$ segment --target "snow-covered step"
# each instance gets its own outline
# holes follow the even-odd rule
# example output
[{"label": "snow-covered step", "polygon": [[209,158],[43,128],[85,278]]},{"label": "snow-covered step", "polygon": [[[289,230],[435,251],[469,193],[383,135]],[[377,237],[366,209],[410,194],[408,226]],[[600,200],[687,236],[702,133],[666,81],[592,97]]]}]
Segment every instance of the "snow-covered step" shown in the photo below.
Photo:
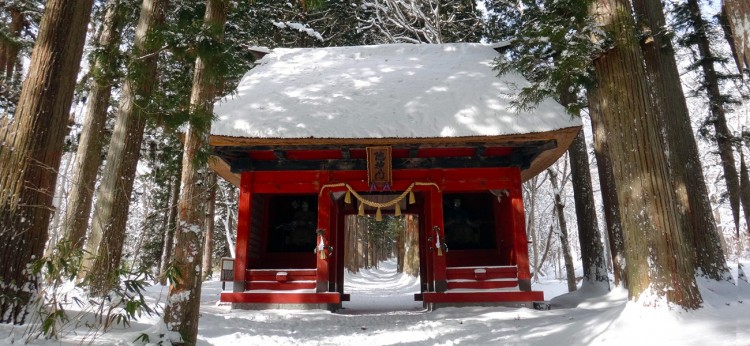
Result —
[{"label": "snow-covered step", "polygon": [[258,281],[292,282],[297,281],[316,281],[316,269],[294,269],[290,268],[288,269],[251,269],[247,270],[247,280],[251,282]]},{"label": "snow-covered step", "polygon": [[490,289],[509,288],[518,287],[518,283],[517,279],[511,278],[507,279],[477,280],[448,280],[447,285],[448,290],[458,289]]},{"label": "snow-covered step", "polygon": [[479,281],[497,279],[513,279],[517,278],[517,266],[477,266],[475,267],[450,267],[446,268],[447,278],[449,281],[454,280],[474,280]]},{"label": "snow-covered step", "polygon": [[298,281],[285,282],[271,281],[251,281],[247,282],[246,286],[246,290],[287,290],[310,289],[314,289],[316,286],[316,281],[306,280],[300,280]]}]

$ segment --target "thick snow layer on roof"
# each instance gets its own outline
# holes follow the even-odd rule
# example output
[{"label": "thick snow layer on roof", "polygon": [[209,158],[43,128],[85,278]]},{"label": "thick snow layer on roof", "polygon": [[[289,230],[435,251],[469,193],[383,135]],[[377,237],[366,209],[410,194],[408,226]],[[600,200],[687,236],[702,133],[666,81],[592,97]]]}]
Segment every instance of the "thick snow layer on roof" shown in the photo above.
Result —
[{"label": "thick snow layer on roof", "polygon": [[463,44],[423,45],[403,44],[304,49],[276,49],[243,77],[236,93],[218,101],[214,111],[219,118],[213,123],[212,134],[235,137],[266,138],[398,138],[493,136],[547,131],[581,125],[580,120],[571,118],[558,103],[547,99],[531,112],[518,112],[510,106],[514,93],[527,82],[519,74],[508,74],[498,78],[492,68],[497,53],[487,44]]}]

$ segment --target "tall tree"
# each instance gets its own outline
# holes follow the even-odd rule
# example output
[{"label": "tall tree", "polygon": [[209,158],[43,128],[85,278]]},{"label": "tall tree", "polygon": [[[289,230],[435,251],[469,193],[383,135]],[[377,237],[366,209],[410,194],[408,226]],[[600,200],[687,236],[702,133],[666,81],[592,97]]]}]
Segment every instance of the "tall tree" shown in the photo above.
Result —
[{"label": "tall tree", "polygon": [[538,282],[538,280],[541,262],[539,258],[539,242],[536,222],[537,218],[536,213],[536,201],[539,189],[546,180],[546,176],[540,181],[539,176],[535,176],[523,184],[523,188],[526,193],[524,194],[527,198],[524,204],[528,209],[527,212],[528,218],[526,226],[526,233],[530,235],[531,240],[533,263],[532,263],[534,272],[533,277],[534,282]]},{"label": "tall tree", "polygon": [[553,190],[555,205],[555,213],[557,216],[560,233],[560,239],[562,251],[564,259],[566,274],[566,279],[568,288],[568,292],[572,292],[577,289],[577,285],[575,275],[575,270],[570,246],[568,229],[564,209],[565,206],[562,197],[562,191],[568,179],[566,175],[567,168],[562,171],[563,177],[561,181],[559,181],[558,174],[555,169],[549,168],[547,170]]},{"label": "tall tree", "polygon": [[[726,106],[729,101],[729,97],[720,91],[720,80],[726,76],[721,76],[716,69],[714,64],[723,59],[714,54],[711,48],[710,39],[710,26],[703,18],[698,0],[688,0],[677,8],[676,12],[682,26],[692,30],[692,32],[682,39],[682,44],[690,46],[697,46],[699,56],[694,67],[700,67],[702,74],[702,87],[707,94],[709,101],[710,117],[706,123],[713,125],[714,135],[713,137],[718,147],[721,162],[735,228],[739,228],[741,202],[740,195],[740,182],[735,160],[733,144],[735,138],[727,125],[726,112]],[[746,219],[750,219],[750,206],[743,206]]]},{"label": "tall tree", "polygon": [[7,29],[7,33],[3,33],[4,35],[0,36],[0,78],[4,78],[4,80],[9,80],[13,77],[13,72],[16,67],[16,63],[20,49],[20,36],[25,23],[25,17],[21,8],[16,4],[12,3],[5,7],[10,18]]},{"label": "tall tree", "polygon": [[217,181],[217,177],[215,173],[211,172],[207,174],[206,183],[208,186],[208,192],[206,198],[206,210],[204,218],[204,225],[205,234],[204,249],[202,259],[202,280],[206,280],[212,273],[213,254],[214,250],[215,211],[216,199]]},{"label": "tall tree", "polygon": [[731,276],[727,267],[720,241],[702,170],[698,149],[692,130],[688,108],[682,91],[680,78],[663,9],[661,2],[644,0],[633,0],[634,8],[637,15],[638,25],[646,33],[646,38],[639,41],[644,55],[648,85],[651,96],[652,106],[662,129],[662,141],[669,152],[667,156],[672,187],[675,192],[679,215],[689,238],[696,252],[696,271],[715,280],[728,280]]},{"label": "tall tree", "polygon": [[590,166],[587,153],[584,132],[581,131],[568,149],[571,168],[571,176],[577,220],[579,240],[583,267],[583,285],[594,283],[601,283],[608,284],[609,281],[604,253],[596,215],[596,210],[590,174]]},{"label": "tall tree", "polygon": [[192,116],[185,133],[183,163],[179,209],[179,220],[176,237],[174,261],[173,267],[178,276],[170,285],[168,302],[164,311],[164,322],[173,331],[178,331],[182,338],[178,343],[195,344],[197,337],[201,287],[202,279],[201,275],[203,238],[205,227],[206,161],[200,159],[200,152],[207,143],[216,92],[222,84],[222,72],[216,69],[221,66],[225,23],[227,18],[228,0],[207,0],[204,23],[204,39],[201,43],[203,54],[197,58],[194,73],[190,107]]},{"label": "tall tree", "polygon": [[121,32],[124,25],[124,13],[120,0],[112,0],[106,3],[106,13],[100,27],[93,60],[91,72],[93,80],[76,155],[74,168],[71,179],[71,189],[67,199],[65,217],[63,223],[63,239],[77,249],[83,248],[83,241],[88,225],[97,173],[101,162],[101,156],[105,133],[105,126],[112,89],[119,79],[118,70],[119,47],[121,40]]},{"label": "tall tree", "polygon": [[95,257],[84,262],[83,274],[92,273],[90,284],[93,293],[97,295],[106,294],[117,279],[114,275],[119,268],[125,236],[125,229],[136,167],[138,162],[143,134],[148,115],[150,98],[156,83],[158,51],[161,47],[160,35],[153,34],[164,18],[164,12],[169,0],[143,0],[135,34],[134,44],[130,56],[130,68],[124,82],[114,130],[111,138],[102,179],[97,194],[97,200],[92,221],[91,233],[84,248]]},{"label": "tall tree", "polygon": [[[178,206],[180,193],[180,176],[175,176],[170,182],[170,196],[168,204],[167,215],[164,232],[162,252],[159,267],[158,275],[162,285],[166,284],[166,279],[165,274],[172,259],[174,243],[174,237],[177,221]],[[176,171],[181,175],[181,170]]]},{"label": "tall tree", "polygon": [[[612,41],[612,47],[594,60],[594,68],[599,87],[599,109],[604,120],[604,130],[603,135],[607,136],[623,229],[629,298],[638,299],[646,292],[686,308],[696,308],[700,306],[702,299],[695,283],[693,250],[676,210],[675,194],[670,184],[666,153],[658,132],[659,124],[654,112],[650,108],[651,103],[642,53],[638,44],[630,3],[626,0],[597,0],[591,8],[593,16]],[[626,99],[620,95],[630,95]]]},{"label": "tall tree", "polygon": [[0,322],[23,323],[31,293],[36,290],[36,278],[30,277],[27,268],[32,259],[41,257],[46,242],[57,170],[60,164],[63,143],[79,65],[81,60],[86,31],[92,8],[93,0],[48,0],[35,46],[32,54],[28,76],[24,82],[12,130],[12,139],[0,146],[0,211],[0,258],[3,264],[0,269],[0,296],[4,297],[0,303]]},{"label": "tall tree", "polygon": [[[521,90],[515,103],[521,109],[531,108],[545,97],[552,97],[560,100],[570,113],[576,115],[590,103],[589,111],[592,122],[593,132],[597,132],[597,123],[601,120],[596,107],[596,93],[591,60],[602,53],[608,41],[602,37],[600,27],[585,13],[591,2],[587,0],[566,0],[562,1],[528,0],[511,3],[501,0],[486,0],[485,5],[489,10],[487,30],[489,35],[497,40],[513,41],[507,59],[498,60],[497,68],[501,74],[512,70],[521,72],[532,84]],[[594,135],[594,145],[597,162],[610,251],[613,262],[614,280],[615,285],[620,285],[624,270],[623,246],[618,206],[610,161],[606,147],[606,137]],[[595,232],[585,227],[592,224],[587,222],[580,230],[585,235],[578,238],[584,242],[588,235],[594,236]],[[587,162],[578,162],[574,168],[587,167]],[[596,256],[596,249],[589,253],[582,253],[582,256]],[[597,242],[592,240],[585,243],[593,245]],[[588,247],[582,245],[582,251]],[[584,158],[585,151],[580,156]]]},{"label": "tall tree", "polygon": [[730,32],[730,45],[739,71],[750,70],[750,26],[746,23],[750,23],[750,3],[742,0],[722,0],[721,16],[723,17],[726,27]]},{"label": "tall tree", "polygon": [[600,102],[597,89],[593,87],[588,91],[589,113],[592,124],[595,157],[597,164],[602,201],[611,257],[613,266],[614,286],[627,287],[627,282],[625,254],[625,246],[623,236],[619,204],[617,197],[617,190],[615,184],[613,169],[608,147],[608,139],[605,133],[604,121],[600,108],[602,103]]},{"label": "tall tree", "polygon": [[[10,121],[6,118],[14,113],[17,104],[24,75],[23,66],[23,59],[30,52],[37,32],[43,6],[43,0],[29,0],[15,1],[0,1],[0,129],[3,121]],[[0,131],[0,136],[4,135]]]},{"label": "tall tree", "polygon": [[[590,111],[594,128],[595,142],[602,143],[611,164],[611,170],[600,170],[600,173],[611,174],[622,226],[623,261],[630,298],[638,299],[645,293],[688,308],[698,308],[702,300],[696,286],[694,272],[694,251],[676,207],[676,195],[670,183],[665,149],[661,140],[657,115],[652,109],[643,56],[639,46],[630,2],[626,0],[531,0],[523,6],[523,13],[536,15],[522,22],[522,30],[532,33],[519,36],[517,42],[522,48],[519,55],[521,66],[530,68],[529,76],[533,86],[522,90],[519,104],[533,104],[544,97],[555,96],[561,85],[572,85],[574,94],[583,87],[588,87]],[[597,82],[595,90],[590,83],[592,79]],[[500,69],[511,67],[500,63]]]},{"label": "tall tree", "polygon": [[[739,72],[743,77],[743,72],[750,73],[750,27],[744,23],[750,23],[750,3],[736,0],[727,0],[722,2],[722,7],[719,19],[726,38],[731,48]],[[740,147],[740,197],[741,203],[745,208],[745,222],[748,233],[750,233],[750,214],[747,210],[750,206],[750,177],[743,149]],[[745,142],[746,147],[750,149],[750,132],[744,125],[741,130],[741,141]],[[747,79],[743,79],[743,84],[749,86]]]}]

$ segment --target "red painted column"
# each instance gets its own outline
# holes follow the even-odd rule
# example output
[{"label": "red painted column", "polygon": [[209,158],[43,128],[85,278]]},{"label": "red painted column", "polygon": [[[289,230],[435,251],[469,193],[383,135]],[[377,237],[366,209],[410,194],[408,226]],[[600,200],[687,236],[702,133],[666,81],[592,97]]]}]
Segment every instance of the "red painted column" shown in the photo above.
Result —
[{"label": "red painted column", "polygon": [[514,247],[515,257],[518,273],[519,289],[523,291],[531,291],[531,278],[529,265],[528,240],[525,230],[525,220],[522,193],[521,189],[520,172],[517,181],[509,191],[512,205],[513,217]]},{"label": "red painted column", "polygon": [[431,249],[432,266],[435,292],[445,292],[447,288],[446,260],[447,252],[444,246],[444,241],[445,237],[444,230],[443,207],[442,200],[442,192],[436,190],[429,193],[430,197],[429,207],[430,209],[430,226],[427,230],[428,234],[428,249]]},{"label": "red painted column", "polygon": [[344,271],[345,251],[352,251],[354,250],[344,248],[346,244],[345,241],[346,224],[345,220],[346,216],[343,209],[345,208],[343,198],[339,199],[341,200],[335,202],[337,206],[336,209],[336,221],[337,237],[335,243],[333,244],[336,261],[336,291],[343,294],[344,292]]},{"label": "red painted column", "polygon": [[431,212],[429,206],[429,193],[423,193],[419,202],[419,226],[419,241],[420,247],[419,251],[420,259],[420,278],[422,286],[422,292],[433,292],[434,290],[433,272],[432,261],[432,252],[431,252],[428,238],[432,239],[430,234],[431,224]]},{"label": "red painted column", "polygon": [[317,274],[316,279],[317,283],[316,288],[316,292],[328,292],[329,288],[330,269],[329,267],[330,255],[326,248],[329,244],[329,240],[331,235],[330,229],[331,201],[331,194],[327,191],[318,197],[318,222],[317,224],[318,232],[316,240],[316,262]]},{"label": "red painted column", "polygon": [[249,258],[250,230],[252,210],[252,172],[247,171],[241,173],[238,219],[238,224],[236,244],[236,256],[234,266],[234,273],[233,292],[243,292],[246,288],[246,273],[249,266]]}]

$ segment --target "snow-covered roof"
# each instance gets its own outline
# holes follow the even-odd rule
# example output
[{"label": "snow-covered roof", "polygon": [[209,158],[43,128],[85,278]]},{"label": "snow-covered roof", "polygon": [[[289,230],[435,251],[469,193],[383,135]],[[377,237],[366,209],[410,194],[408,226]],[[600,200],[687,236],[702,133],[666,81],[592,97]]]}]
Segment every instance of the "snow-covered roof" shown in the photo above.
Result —
[{"label": "snow-covered roof", "polygon": [[490,45],[469,43],[434,45],[393,44],[389,45],[299,49],[275,49],[242,78],[236,93],[228,96],[216,103],[214,111],[218,118],[212,125],[212,135],[219,136],[251,138],[418,138],[494,136],[552,131],[581,125],[580,119],[570,117],[557,102],[547,99],[531,112],[518,112],[510,106],[513,96],[527,81],[518,74],[508,74],[498,77],[492,66],[498,54]]}]

